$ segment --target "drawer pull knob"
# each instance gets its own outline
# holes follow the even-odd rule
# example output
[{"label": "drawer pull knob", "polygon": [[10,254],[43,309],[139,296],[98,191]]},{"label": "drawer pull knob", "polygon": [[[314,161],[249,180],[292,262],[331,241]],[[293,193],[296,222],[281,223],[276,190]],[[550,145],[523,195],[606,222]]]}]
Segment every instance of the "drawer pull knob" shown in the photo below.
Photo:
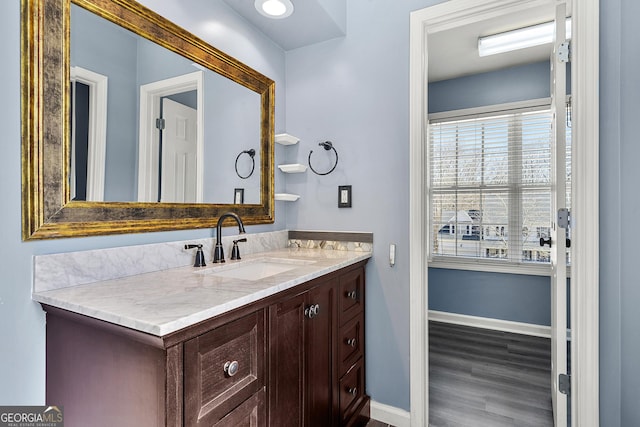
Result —
[{"label": "drawer pull knob", "polygon": [[356,290],[353,290],[346,293],[346,297],[355,300],[357,299],[357,294]]},{"label": "drawer pull knob", "polygon": [[358,391],[356,387],[351,387],[353,388],[349,388],[348,387],[347,392],[353,396],[355,396],[356,395]]},{"label": "drawer pull knob", "polygon": [[315,304],[306,308],[304,312],[305,317],[311,319],[314,317],[319,314],[320,307],[319,304]]},{"label": "drawer pull knob", "polygon": [[239,370],[239,363],[236,361],[227,361],[224,365],[224,372],[230,377],[234,376]]},{"label": "drawer pull knob", "polygon": [[356,347],[357,341],[355,338],[351,338],[346,340],[346,344],[352,347]]}]

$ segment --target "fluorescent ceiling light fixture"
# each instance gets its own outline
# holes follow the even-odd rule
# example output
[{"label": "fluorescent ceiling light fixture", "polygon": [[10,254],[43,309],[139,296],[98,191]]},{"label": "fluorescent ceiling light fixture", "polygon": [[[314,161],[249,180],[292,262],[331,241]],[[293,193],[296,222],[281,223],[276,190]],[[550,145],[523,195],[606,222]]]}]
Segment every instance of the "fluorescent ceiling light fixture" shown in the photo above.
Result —
[{"label": "fluorescent ceiling light fixture", "polygon": [[290,0],[255,0],[255,7],[259,13],[266,17],[276,19],[280,19],[285,18],[289,16],[293,13],[294,7]]},{"label": "fluorescent ceiling light fixture", "polygon": [[[480,57],[496,54],[552,43],[554,38],[555,21],[544,23],[514,30],[489,36],[481,37],[478,40],[478,51]],[[571,39],[571,18],[566,18],[566,39]]]}]

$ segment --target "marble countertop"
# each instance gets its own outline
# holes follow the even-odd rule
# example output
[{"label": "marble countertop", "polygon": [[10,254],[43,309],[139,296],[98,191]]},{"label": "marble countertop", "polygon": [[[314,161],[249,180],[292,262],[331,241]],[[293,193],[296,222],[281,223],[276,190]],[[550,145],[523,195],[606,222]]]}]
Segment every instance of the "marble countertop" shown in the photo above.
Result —
[{"label": "marble countertop", "polygon": [[[371,257],[371,252],[293,248],[288,248],[243,256],[241,261],[228,261],[224,264],[208,264],[204,268],[182,267],[77,286],[33,293],[32,297],[35,301],[158,336],[163,336],[279,292]],[[299,260],[293,269],[254,281],[222,277],[210,273],[216,268],[229,269],[233,263],[251,262],[262,258]]]}]

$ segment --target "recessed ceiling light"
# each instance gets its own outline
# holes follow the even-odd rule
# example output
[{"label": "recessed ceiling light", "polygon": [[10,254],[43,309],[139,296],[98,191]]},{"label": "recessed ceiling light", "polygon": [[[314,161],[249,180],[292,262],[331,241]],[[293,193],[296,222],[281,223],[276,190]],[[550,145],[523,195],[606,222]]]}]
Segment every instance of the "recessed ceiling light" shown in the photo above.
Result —
[{"label": "recessed ceiling light", "polygon": [[293,13],[294,7],[290,0],[255,0],[254,4],[257,11],[264,16],[275,19],[280,19],[285,18],[289,16]]},{"label": "recessed ceiling light", "polygon": [[[478,48],[479,56],[486,56],[551,43],[553,42],[555,26],[555,21],[544,23],[514,30],[489,36],[481,37],[478,40]],[[566,39],[571,39],[571,19],[567,17],[566,24]]]}]

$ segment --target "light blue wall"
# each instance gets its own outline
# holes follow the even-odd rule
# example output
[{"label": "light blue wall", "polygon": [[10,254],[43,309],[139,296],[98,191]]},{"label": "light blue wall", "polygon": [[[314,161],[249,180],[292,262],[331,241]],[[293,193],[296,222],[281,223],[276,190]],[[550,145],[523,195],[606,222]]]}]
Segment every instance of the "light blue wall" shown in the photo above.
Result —
[{"label": "light blue wall", "polygon": [[[613,273],[613,277],[604,276],[601,284],[609,302],[611,296],[619,297],[614,306],[614,311],[604,312],[605,329],[601,334],[608,344],[611,340],[604,335],[612,331],[616,340],[616,318],[619,312],[620,338],[620,396],[621,414],[620,421],[622,426],[640,426],[640,337],[639,327],[640,323],[640,281],[638,277],[638,247],[636,233],[626,227],[640,212],[640,193],[638,189],[640,156],[640,80],[638,71],[640,67],[640,49],[638,45],[638,20],[640,16],[640,2],[632,0],[620,0],[621,9],[619,17],[615,15],[618,2],[601,2],[605,21],[604,43],[601,49],[606,58],[601,61],[601,69],[605,68],[604,83],[609,76],[613,80],[601,86],[601,95],[608,108],[602,108],[602,115],[608,131],[612,121],[619,128],[610,135],[603,132],[601,153],[604,157],[600,175],[619,175],[619,180],[606,176],[605,182],[616,186],[601,188],[601,194],[608,192],[614,193],[604,195],[601,212],[602,223],[608,223],[601,236],[604,244],[601,248],[602,264],[608,264],[606,273]],[[600,375],[609,389],[611,379],[603,378],[609,371],[609,367]],[[614,280],[619,274],[615,271],[616,265],[620,270],[619,291]],[[610,361],[610,355],[604,354],[603,363]],[[609,352],[607,347],[601,346],[601,354]],[[613,34],[619,40],[607,38]],[[611,45],[617,41],[621,47]],[[611,235],[602,235],[611,230]],[[615,309],[619,302],[619,311]]]},{"label": "light blue wall", "polygon": [[108,76],[107,135],[105,178],[104,201],[136,201],[137,165],[137,125],[138,119],[136,107],[138,97],[136,65],[137,55],[137,46],[135,37],[130,32],[120,29],[114,30],[115,25],[75,5],[71,9],[71,38],[72,42],[71,65],[81,67]]},{"label": "light blue wall", "polygon": [[429,84],[429,113],[446,111],[491,105],[542,98],[550,96],[550,66],[548,61],[516,66],[505,69],[436,82]]},{"label": "light blue wall", "polygon": [[439,311],[542,325],[550,325],[550,277],[494,273],[486,273],[474,271],[452,270],[436,268],[429,268],[429,309]]},{"label": "light blue wall", "polygon": [[[323,170],[326,153],[317,143],[330,139],[339,153],[339,163],[332,175],[320,176],[310,173],[288,176],[286,191],[302,195],[300,200],[287,206],[287,225],[293,229],[315,229],[372,231],[374,235],[374,255],[367,268],[367,305],[366,309],[367,335],[367,390],[375,401],[405,409],[409,409],[409,226],[409,12],[437,3],[432,0],[348,0],[347,5],[347,36],[287,52],[287,132],[300,137],[299,147],[292,148],[288,160],[306,164],[309,151],[313,150],[312,164]],[[338,185],[353,185],[353,208],[337,208]],[[393,267],[388,266],[389,243],[397,243],[397,264]]]},{"label": "light blue wall", "polygon": [[[0,211],[0,339],[2,345],[0,353],[0,405],[21,404],[28,405],[43,404],[45,397],[45,318],[39,305],[31,300],[33,255],[201,238],[212,236],[216,233],[209,229],[197,230],[27,242],[21,241],[21,201],[20,102],[20,0],[7,0],[0,3],[0,25],[4,39],[0,47],[3,64],[0,68],[0,125],[2,129],[2,155],[0,159],[0,194],[3,200],[3,207]],[[283,51],[224,6],[206,0],[191,1],[197,9],[214,17],[210,24],[219,28],[231,27],[227,30],[218,32],[199,27],[192,30],[217,47],[233,55],[276,80],[278,108],[276,112],[276,130],[284,130],[284,92],[285,58]],[[284,209],[276,205],[276,224],[248,227],[248,233],[285,229],[286,219]],[[165,9],[165,15],[178,17],[182,2],[149,0],[151,6]],[[281,180],[276,176],[276,190],[280,192]],[[185,21],[180,24],[189,28],[189,22]]]}]

